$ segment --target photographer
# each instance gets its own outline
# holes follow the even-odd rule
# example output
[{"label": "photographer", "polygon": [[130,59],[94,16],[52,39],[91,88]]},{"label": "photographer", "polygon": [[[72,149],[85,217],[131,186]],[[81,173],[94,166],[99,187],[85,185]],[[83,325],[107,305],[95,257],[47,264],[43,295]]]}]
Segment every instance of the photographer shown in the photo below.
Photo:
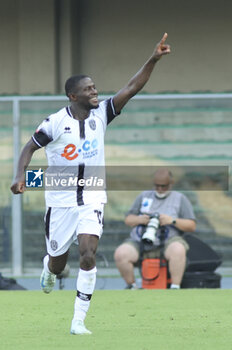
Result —
[{"label": "photographer", "polygon": [[[173,183],[173,175],[168,169],[162,168],[156,171],[154,178],[154,190],[142,192],[137,198],[127,214],[125,224],[133,228],[130,235],[130,239],[127,240],[118,247],[115,252],[114,257],[116,265],[127,284],[127,289],[137,289],[134,276],[134,265],[139,262],[140,254],[140,243],[142,239],[146,244],[149,242],[152,248],[151,252],[147,253],[146,257],[155,258],[160,257],[161,248],[163,249],[164,257],[168,261],[170,274],[172,282],[171,289],[179,289],[185,269],[186,263],[186,253],[188,249],[188,243],[181,237],[184,232],[194,232],[196,227],[195,218],[192,206],[188,199],[182,193],[175,191],[171,191]],[[153,215],[158,215],[155,219]]]}]

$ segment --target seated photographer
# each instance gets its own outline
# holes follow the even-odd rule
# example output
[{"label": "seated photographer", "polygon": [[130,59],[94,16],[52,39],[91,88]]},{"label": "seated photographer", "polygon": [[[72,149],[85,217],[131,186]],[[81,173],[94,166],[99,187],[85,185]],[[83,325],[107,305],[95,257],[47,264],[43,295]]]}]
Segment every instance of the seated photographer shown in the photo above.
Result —
[{"label": "seated photographer", "polygon": [[191,203],[184,194],[176,191],[171,191],[173,183],[173,177],[171,172],[165,168],[161,168],[155,172],[154,179],[154,190],[146,191],[142,192],[136,199],[125,219],[125,224],[133,228],[130,235],[130,239],[127,240],[118,247],[115,252],[114,257],[116,265],[127,284],[127,289],[137,289],[134,274],[134,266],[139,262],[140,254],[141,241],[147,246],[151,247],[150,252],[145,253],[142,257],[159,258],[162,249],[163,255],[168,262],[170,275],[172,283],[170,288],[179,290],[186,265],[186,253],[189,248],[187,242],[182,238],[183,232],[193,232],[196,228],[195,217]]}]

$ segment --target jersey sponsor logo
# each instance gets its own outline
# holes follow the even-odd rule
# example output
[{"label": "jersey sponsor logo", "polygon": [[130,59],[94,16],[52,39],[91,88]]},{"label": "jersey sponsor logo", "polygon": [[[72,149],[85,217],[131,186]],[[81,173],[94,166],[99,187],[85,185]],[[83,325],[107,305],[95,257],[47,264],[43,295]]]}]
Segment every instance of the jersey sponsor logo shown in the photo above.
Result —
[{"label": "jersey sponsor logo", "polygon": [[43,173],[44,173],[42,169],[40,168],[41,169],[33,170],[26,170],[26,187],[31,188],[39,188],[43,187]]},{"label": "jersey sponsor logo", "polygon": [[77,147],[73,144],[69,144],[65,147],[63,153],[62,152],[61,156],[67,159],[68,160],[73,160],[77,158],[82,151],[83,153],[83,158],[88,158],[93,156],[97,154],[96,149],[98,145],[97,139],[95,139],[91,142],[87,140],[86,140],[81,147],[82,148],[77,149]]},{"label": "jersey sponsor logo", "polygon": [[95,149],[97,147],[97,143],[98,145],[97,139],[95,139],[91,142],[87,140],[83,143],[82,148],[84,151],[90,151],[91,149]]},{"label": "jersey sponsor logo", "polygon": [[73,160],[77,158],[79,154],[74,152],[76,152],[76,146],[73,144],[68,144],[64,149],[63,153],[60,155],[68,160]]}]

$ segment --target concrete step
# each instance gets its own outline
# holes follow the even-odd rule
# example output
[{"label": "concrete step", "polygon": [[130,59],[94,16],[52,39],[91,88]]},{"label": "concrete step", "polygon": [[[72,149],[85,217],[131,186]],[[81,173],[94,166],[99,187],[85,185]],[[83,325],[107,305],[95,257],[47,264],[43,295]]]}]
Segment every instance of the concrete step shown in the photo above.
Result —
[{"label": "concrete step", "polygon": [[232,101],[231,94],[222,96],[202,95],[196,95],[192,94],[187,96],[178,94],[174,95],[167,95],[169,94],[161,95],[160,96],[156,95],[153,99],[152,96],[138,95],[129,102],[126,106],[126,110],[152,109],[168,110],[205,110],[211,111],[216,110],[231,110],[232,106]]},{"label": "concrete step", "polygon": [[[99,266],[103,266],[106,264],[105,259],[111,265],[115,264],[114,263],[113,255],[115,250],[123,241],[129,237],[130,228],[126,227],[122,222],[116,222],[114,223],[108,224],[99,243],[97,260]],[[26,267],[31,267],[35,266],[40,267],[42,262],[43,257],[46,253],[44,238],[44,233],[38,230],[35,232],[32,230],[27,230],[26,235],[24,235],[24,263]],[[211,229],[203,229],[203,226],[198,226],[198,229],[196,233],[199,238],[211,246],[223,259],[224,264],[228,264],[228,261],[232,261],[232,238],[228,238],[216,235]],[[73,263],[78,261],[79,257],[78,247],[74,245],[70,248],[69,257],[69,261]],[[3,253],[2,247],[0,247],[0,253]],[[4,261],[4,264],[8,264],[10,260],[8,261]],[[0,263],[3,262],[1,258]]]},{"label": "concrete step", "polygon": [[151,156],[155,158],[160,158],[160,159],[173,161],[178,160],[184,160],[203,159],[207,158],[213,161],[217,159],[224,161],[225,160],[232,160],[232,143],[224,144],[207,143],[207,144],[202,143],[196,144],[182,144],[177,143],[173,145],[171,144],[161,144],[163,143],[155,144],[145,144],[141,145],[134,143],[133,145],[129,144],[125,145],[124,149],[124,153],[126,152],[135,154],[139,152],[140,156],[144,153],[144,156]]},{"label": "concrete step", "polygon": [[107,131],[105,138],[107,144],[124,144],[136,142],[139,143],[155,143],[180,143],[184,144],[189,143],[203,143],[203,144],[211,142],[222,143],[232,143],[232,123],[230,127],[225,125],[222,127],[185,127],[187,128],[172,126],[168,127],[159,125],[158,127],[154,126],[138,127],[130,126],[132,127],[124,127],[112,128]]},{"label": "concrete step", "polygon": [[199,109],[192,110],[181,109],[175,110],[158,110],[154,108],[153,109],[123,110],[122,114],[114,120],[114,122],[110,124],[109,128],[113,128],[117,126],[132,126],[136,125],[141,126],[157,126],[155,125],[169,126],[173,125],[180,126],[202,125],[203,126],[215,125],[220,127],[222,124],[231,125],[232,121],[232,109],[226,110],[213,110],[207,109],[203,110]]}]

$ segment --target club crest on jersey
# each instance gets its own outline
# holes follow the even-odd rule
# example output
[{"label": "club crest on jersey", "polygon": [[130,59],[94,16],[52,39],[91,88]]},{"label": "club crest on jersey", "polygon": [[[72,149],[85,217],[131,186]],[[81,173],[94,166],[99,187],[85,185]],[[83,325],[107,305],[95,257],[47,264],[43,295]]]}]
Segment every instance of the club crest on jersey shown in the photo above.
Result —
[{"label": "club crest on jersey", "polygon": [[92,120],[89,120],[89,125],[92,130],[96,130],[96,123],[94,119],[90,119]]}]

